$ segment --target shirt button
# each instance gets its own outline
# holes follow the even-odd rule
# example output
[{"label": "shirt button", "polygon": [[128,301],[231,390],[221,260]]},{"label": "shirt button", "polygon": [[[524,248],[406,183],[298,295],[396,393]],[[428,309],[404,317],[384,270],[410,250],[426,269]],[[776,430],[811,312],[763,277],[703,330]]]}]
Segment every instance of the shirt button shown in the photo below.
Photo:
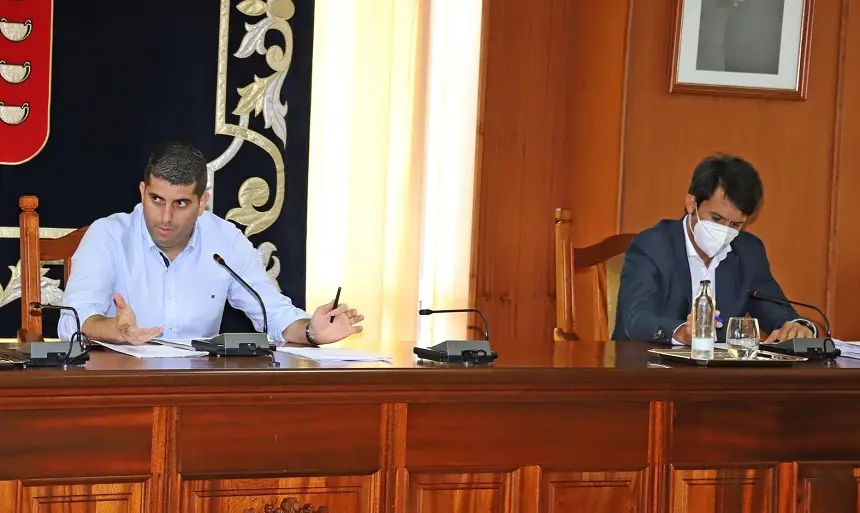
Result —
[{"label": "shirt button", "polygon": [[662,329],[658,329],[658,330],[655,335],[655,340],[658,340],[662,338],[663,337],[663,333]]}]

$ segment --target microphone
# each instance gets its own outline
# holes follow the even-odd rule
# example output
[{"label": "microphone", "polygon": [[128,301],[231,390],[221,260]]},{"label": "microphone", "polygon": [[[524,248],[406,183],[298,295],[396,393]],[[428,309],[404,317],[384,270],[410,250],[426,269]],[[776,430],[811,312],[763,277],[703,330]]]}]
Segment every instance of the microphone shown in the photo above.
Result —
[{"label": "microphone", "polygon": [[214,261],[223,268],[253,296],[261,307],[263,318],[263,333],[222,333],[208,340],[192,340],[192,347],[197,350],[208,352],[212,355],[223,356],[248,356],[267,355],[271,357],[273,365],[278,366],[273,353],[269,347],[267,315],[264,302],[258,293],[225,262],[221,256],[216,253],[213,256]]},{"label": "microphone", "polygon": [[481,310],[474,308],[467,308],[463,309],[447,309],[441,310],[421,309],[417,312],[422,316],[440,313],[477,313],[482,319],[484,326],[484,339],[479,341],[463,340],[447,340],[428,348],[415,347],[412,352],[421,359],[439,362],[452,363],[461,363],[467,366],[478,363],[491,363],[498,357],[497,353],[491,350],[489,343],[489,325],[485,316]]},{"label": "microphone", "polygon": [[268,330],[267,317],[264,303],[258,293],[242,278],[229,266],[226,263],[221,256],[217,254],[213,254],[213,259],[221,266],[250,293],[258,302],[261,308],[263,316],[263,333],[268,334]]},{"label": "microphone", "polygon": [[814,305],[769,295],[758,290],[749,290],[748,294],[750,298],[788,306],[795,305],[809,308],[819,313],[825,321],[826,329],[824,338],[795,338],[780,342],[765,345],[769,351],[798,356],[802,356],[818,360],[832,360],[841,355],[841,350],[835,347],[835,343],[831,337],[831,324],[825,313],[818,307]]},{"label": "microphone", "polygon": [[430,315],[436,313],[468,313],[470,312],[477,313],[482,319],[484,327],[484,340],[489,341],[489,328],[487,320],[483,312],[475,308],[468,308],[466,309],[448,309],[442,310],[420,309],[418,313],[423,316]]},{"label": "microphone", "polygon": [[[21,347],[18,351],[23,354],[29,365],[42,367],[66,365],[76,365],[81,364],[89,360],[88,348],[84,345],[84,340],[90,340],[82,333],[79,314],[74,307],[63,305],[57,305],[43,304],[39,302],[30,302],[30,308],[38,310],[51,309],[71,311],[75,318],[77,330],[73,333],[68,342],[31,342]],[[76,340],[78,343],[77,347],[73,344]]]}]

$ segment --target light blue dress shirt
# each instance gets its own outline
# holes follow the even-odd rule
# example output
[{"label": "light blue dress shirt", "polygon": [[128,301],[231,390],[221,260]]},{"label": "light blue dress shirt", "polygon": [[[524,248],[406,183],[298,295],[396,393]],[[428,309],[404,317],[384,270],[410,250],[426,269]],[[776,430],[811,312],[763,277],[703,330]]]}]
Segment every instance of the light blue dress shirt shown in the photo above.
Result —
[{"label": "light blue dress shirt", "polygon": [[[266,307],[269,337],[277,343],[284,343],[283,332],[294,321],[311,317],[306,312],[294,306],[290,299],[281,294],[267,275],[257,251],[237,227],[207,211],[198,218],[188,245],[172,262],[166,262],[166,258],[155,244],[145,226],[142,205],[138,204],[131,213],[118,213],[98,220],[91,224],[72,258],[71,273],[64,293],[63,304],[74,307],[79,313],[82,325],[92,315],[115,316],[116,310],[113,295],[118,292],[133,310],[139,327],[159,327],[163,329],[162,338],[173,339],[208,338],[218,334],[226,300],[249,317],[257,331],[263,330],[263,315],[257,300],[223,268],[213,260],[213,254],[218,253],[230,267],[259,293]],[[58,335],[61,340],[68,340],[77,328],[72,312],[63,311],[58,324]]]}]

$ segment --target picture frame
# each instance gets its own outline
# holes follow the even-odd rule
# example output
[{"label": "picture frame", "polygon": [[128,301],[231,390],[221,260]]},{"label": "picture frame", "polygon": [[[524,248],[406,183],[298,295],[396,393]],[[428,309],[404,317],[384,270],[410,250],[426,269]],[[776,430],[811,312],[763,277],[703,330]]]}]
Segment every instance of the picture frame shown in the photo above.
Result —
[{"label": "picture frame", "polygon": [[677,0],[669,89],[670,93],[699,94],[799,100],[806,100],[813,18],[813,0]]}]

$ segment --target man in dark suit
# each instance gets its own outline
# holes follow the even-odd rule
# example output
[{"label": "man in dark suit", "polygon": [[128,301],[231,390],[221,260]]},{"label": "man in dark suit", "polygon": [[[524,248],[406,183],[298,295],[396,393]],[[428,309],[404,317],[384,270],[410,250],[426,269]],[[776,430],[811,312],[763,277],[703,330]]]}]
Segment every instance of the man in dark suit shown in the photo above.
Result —
[{"label": "man in dark suit", "polygon": [[[757,171],[743,159],[734,156],[716,155],[705,159],[695,168],[685,204],[686,214],[681,220],[663,220],[635,237],[626,253],[621,278],[613,340],[650,340],[679,344],[691,344],[691,305],[701,280],[710,280],[720,318],[741,317],[748,313],[756,318],[763,333],[769,333],[767,343],[798,337],[811,337],[817,334],[816,325],[800,317],[792,307],[748,297],[750,290],[785,299],[784,293],[772,275],[764,245],[759,238],[742,230],[747,220],[759,207],[763,194],[763,187]],[[717,340],[725,340],[723,324],[717,323]]]}]

